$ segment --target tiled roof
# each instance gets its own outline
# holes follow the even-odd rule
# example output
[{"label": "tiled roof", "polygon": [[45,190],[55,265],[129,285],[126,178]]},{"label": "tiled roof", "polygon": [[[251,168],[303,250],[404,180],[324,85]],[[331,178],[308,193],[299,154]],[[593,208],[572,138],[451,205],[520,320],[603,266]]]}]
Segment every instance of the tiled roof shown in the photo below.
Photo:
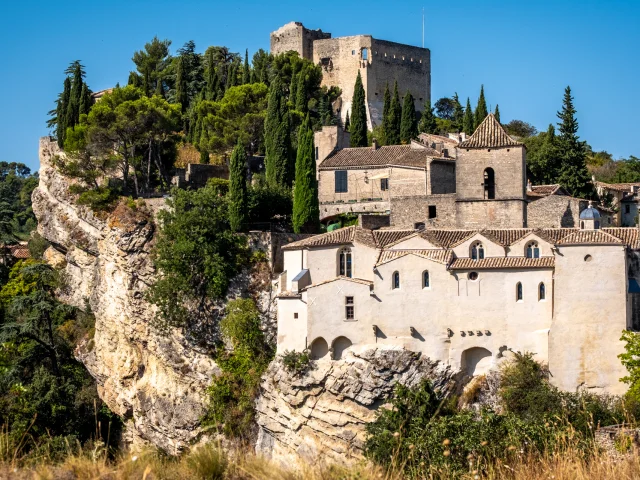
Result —
[{"label": "tiled roof", "polygon": [[527,191],[527,196],[540,197],[544,197],[558,193],[559,194],[566,194],[562,188],[559,184],[554,184],[552,185],[532,185],[530,190]]},{"label": "tiled roof", "polygon": [[337,245],[352,243],[354,236],[356,227],[351,227],[347,227],[332,231],[327,233],[314,236],[298,241],[290,243],[282,247],[283,250],[293,249],[305,247],[315,247]]},{"label": "tiled roof", "polygon": [[440,153],[428,147],[413,147],[410,145],[395,145],[393,146],[382,146],[375,149],[372,147],[348,148],[335,151],[326,158],[319,166],[320,169],[328,168],[353,167],[368,167],[379,166],[381,167],[393,165],[426,168],[428,157],[441,157]]},{"label": "tiled roof", "polygon": [[596,186],[602,188],[616,191],[627,192],[631,192],[631,187],[635,186],[640,188],[640,183],[618,183],[612,184],[601,182],[595,182]]},{"label": "tiled roof", "polygon": [[454,259],[449,268],[453,270],[471,270],[494,269],[532,268],[554,268],[555,257],[528,258],[524,257],[491,257],[482,259],[474,260],[470,258],[460,258]]},{"label": "tiled roof", "polygon": [[416,230],[375,230],[373,234],[377,244],[381,249],[389,245],[396,243],[404,238],[414,234]]},{"label": "tiled roof", "polygon": [[472,230],[431,230],[430,233],[437,241],[442,247],[446,248],[450,248],[460,244],[472,237],[478,231]]},{"label": "tiled roof", "polygon": [[622,240],[608,233],[601,230],[578,230],[569,235],[565,236],[557,242],[558,245],[579,244],[623,244]]},{"label": "tiled roof", "polygon": [[490,113],[477,128],[471,137],[459,145],[459,148],[494,148],[523,145],[511,138],[497,120],[492,112]]},{"label": "tiled roof", "polygon": [[426,249],[422,250],[410,249],[403,249],[399,250],[383,250],[381,253],[376,265],[377,266],[384,264],[401,257],[408,255],[414,255],[435,261],[439,263],[446,264],[450,263],[453,257],[453,253],[451,250],[439,249]]},{"label": "tiled roof", "polygon": [[623,243],[627,245],[632,249],[640,249],[640,233],[638,228],[624,228],[618,227],[616,228],[602,228],[602,232],[603,231],[620,239]]},{"label": "tiled roof", "polygon": [[351,282],[369,286],[373,285],[373,282],[369,280],[357,278],[353,278],[344,276],[339,276],[334,278],[310,285],[305,288],[306,291],[312,288],[330,283],[337,281],[344,280]]},{"label": "tiled roof", "polygon": [[14,258],[21,259],[25,259],[30,258],[30,253],[28,247],[20,245],[11,248],[11,252],[14,257]]},{"label": "tiled roof", "polygon": [[447,136],[432,134],[422,133],[418,135],[418,140],[422,143],[426,145],[430,145],[432,143],[436,143],[440,142],[452,144],[453,145],[457,145],[459,142],[455,139],[453,139]]}]

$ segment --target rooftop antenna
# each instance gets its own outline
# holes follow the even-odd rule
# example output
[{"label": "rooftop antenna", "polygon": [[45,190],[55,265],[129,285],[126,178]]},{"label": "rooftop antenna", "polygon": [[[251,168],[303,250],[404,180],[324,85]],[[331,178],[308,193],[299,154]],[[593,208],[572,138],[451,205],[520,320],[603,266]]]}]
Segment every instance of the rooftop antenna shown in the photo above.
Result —
[{"label": "rooftop antenna", "polygon": [[424,12],[424,8],[423,6],[422,13],[422,48],[424,48],[424,17],[425,19]]}]

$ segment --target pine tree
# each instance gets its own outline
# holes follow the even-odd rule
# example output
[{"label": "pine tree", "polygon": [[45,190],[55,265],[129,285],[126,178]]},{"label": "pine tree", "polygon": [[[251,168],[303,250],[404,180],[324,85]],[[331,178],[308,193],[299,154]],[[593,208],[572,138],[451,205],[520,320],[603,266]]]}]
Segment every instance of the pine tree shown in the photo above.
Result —
[{"label": "pine tree", "polygon": [[248,57],[248,49],[246,49],[245,54],[245,58],[243,70],[243,84],[249,84],[251,81],[251,75]]},{"label": "pine tree", "polygon": [[465,109],[463,125],[463,132],[468,135],[472,135],[474,132],[474,116],[473,111],[471,107],[470,100],[471,99],[467,98],[466,109]]},{"label": "pine tree", "polygon": [[457,92],[453,96],[454,103],[455,103],[453,115],[452,126],[455,132],[459,132],[463,131],[464,127],[464,110],[459,100]]},{"label": "pine tree", "polygon": [[349,112],[347,112],[344,126],[344,130],[349,132],[350,130],[350,123]]},{"label": "pine tree", "polygon": [[559,183],[573,196],[581,198],[588,198],[592,196],[593,190],[586,164],[586,150],[584,142],[580,141],[577,133],[579,125],[577,119],[570,88],[568,85],[565,90],[562,110],[556,114],[559,118],[558,129],[559,133],[557,137],[558,154],[560,161],[560,168]]},{"label": "pine tree", "polygon": [[383,100],[383,105],[382,128],[382,135],[381,142],[385,145],[389,145],[386,139],[387,135],[386,133],[389,128],[389,126],[391,119],[390,115],[391,97],[388,82],[386,84]]},{"label": "pine tree", "polygon": [[306,87],[305,76],[302,71],[298,75],[298,79],[296,91],[295,105],[295,109],[303,113],[306,113],[308,109],[307,106],[307,92]]},{"label": "pine tree", "polygon": [[412,139],[416,138],[418,134],[417,119],[414,98],[408,90],[403,101],[401,120],[400,136],[402,144],[409,144]]},{"label": "pine tree", "polygon": [[354,92],[351,111],[350,140],[350,147],[365,147],[368,145],[367,132],[367,127],[366,108],[365,104],[366,100],[360,72],[358,72],[354,88]]},{"label": "pine tree", "polygon": [[307,114],[306,118],[299,130],[298,141],[298,148],[295,169],[295,181],[293,203],[293,215],[292,220],[294,232],[298,233],[303,232],[312,233],[317,230],[319,219],[318,189],[316,177],[316,167],[314,151],[314,139],[313,132],[310,125],[309,115]]},{"label": "pine tree", "polygon": [[160,97],[165,98],[165,94],[163,84],[163,79],[159,77],[158,77],[156,82],[156,86],[155,95],[159,96]]},{"label": "pine tree", "polygon": [[484,88],[482,84],[480,94],[475,112],[474,125],[474,129],[478,127],[486,117],[488,114],[488,112],[484,92]]},{"label": "pine tree", "polygon": [[269,90],[268,106],[264,126],[264,132],[266,156],[266,178],[269,185],[273,187],[291,185],[292,178],[290,164],[291,155],[289,114],[280,77],[276,76]]},{"label": "pine tree", "polygon": [[419,124],[418,129],[420,133],[424,133],[433,134],[437,133],[437,125],[436,118],[434,114],[434,110],[431,106],[431,101],[427,100],[424,107],[424,111],[420,120]]},{"label": "pine tree", "polygon": [[400,144],[400,133],[402,110],[399,97],[397,80],[394,85],[394,91],[388,112],[389,118],[386,130],[385,131],[385,139],[386,145],[395,145]]},{"label": "pine tree", "polygon": [[494,115],[497,121],[500,123],[500,115],[499,106],[500,105],[496,104],[496,109],[495,107]]},{"label": "pine tree", "polygon": [[247,166],[247,158],[245,149],[240,140],[239,140],[231,156],[229,170],[229,189],[228,193],[229,213],[229,221],[231,230],[236,232],[240,231],[246,227],[247,219],[247,178],[246,174]]},{"label": "pine tree", "polygon": [[151,82],[149,68],[145,66],[144,74],[143,89],[144,95],[148,97],[150,96],[151,88],[150,84]]},{"label": "pine tree", "polygon": [[135,87],[139,87],[141,86],[141,82],[140,77],[136,72],[132,71],[130,71],[127,84]]}]

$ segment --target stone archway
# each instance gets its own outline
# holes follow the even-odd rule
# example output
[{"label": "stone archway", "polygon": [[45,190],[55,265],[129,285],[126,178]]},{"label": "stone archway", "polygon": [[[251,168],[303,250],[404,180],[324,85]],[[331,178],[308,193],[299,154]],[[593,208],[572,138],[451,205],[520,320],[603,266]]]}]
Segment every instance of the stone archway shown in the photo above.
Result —
[{"label": "stone archway", "polygon": [[311,350],[311,359],[318,360],[326,356],[329,350],[328,344],[324,338],[318,337],[312,342],[310,352]]},{"label": "stone archway", "polygon": [[338,360],[342,358],[344,351],[352,345],[352,343],[347,337],[341,336],[336,338],[333,342],[333,359]]},{"label": "stone archway", "polygon": [[482,375],[488,371],[492,364],[492,355],[490,351],[481,347],[474,347],[466,350],[462,353],[461,360],[461,368],[467,375],[471,376]]}]

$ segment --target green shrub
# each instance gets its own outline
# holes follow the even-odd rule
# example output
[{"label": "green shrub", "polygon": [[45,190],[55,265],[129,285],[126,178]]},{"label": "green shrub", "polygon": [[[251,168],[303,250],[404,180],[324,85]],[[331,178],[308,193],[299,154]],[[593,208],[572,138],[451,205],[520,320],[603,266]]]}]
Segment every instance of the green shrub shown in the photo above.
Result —
[{"label": "green shrub", "polygon": [[100,187],[93,189],[86,189],[77,185],[72,185],[69,189],[71,193],[79,194],[77,201],[78,204],[87,206],[97,212],[105,212],[113,209],[119,197],[119,193],[108,187]]},{"label": "green shrub", "polygon": [[49,246],[49,242],[41,235],[37,231],[33,231],[29,239],[28,244],[29,253],[31,258],[38,259],[42,259],[44,253]]},{"label": "green shrub", "polygon": [[302,352],[290,351],[286,350],[282,356],[282,361],[284,366],[287,371],[297,374],[301,374],[305,372],[308,368],[310,364],[310,357],[307,351]]}]

